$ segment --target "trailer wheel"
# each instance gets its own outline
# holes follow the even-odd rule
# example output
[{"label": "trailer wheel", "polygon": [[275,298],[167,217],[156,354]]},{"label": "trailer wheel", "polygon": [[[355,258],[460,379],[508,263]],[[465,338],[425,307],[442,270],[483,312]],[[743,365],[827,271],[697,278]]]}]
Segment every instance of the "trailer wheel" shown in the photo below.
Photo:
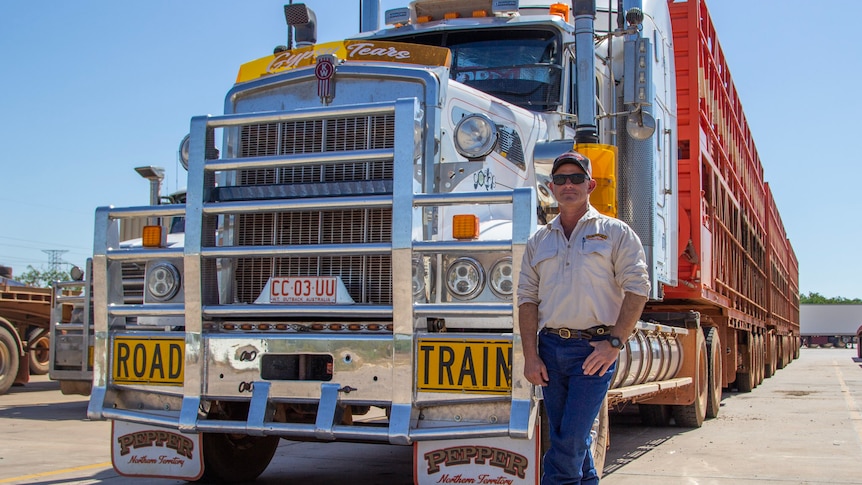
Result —
[{"label": "trailer wheel", "polygon": [[746,333],[747,342],[744,350],[742,353],[743,367],[746,372],[737,372],[735,381],[738,391],[744,393],[751,392],[756,385],[755,381],[756,377],[754,370],[754,344],[753,335],[750,333]]},{"label": "trailer wheel", "polygon": [[[251,436],[239,434],[213,433],[203,433],[202,449],[204,464],[204,472],[199,481],[206,483],[232,483],[253,481],[263,472],[272,460],[280,440],[279,436]],[[216,403],[213,410],[209,413],[211,418],[220,419],[244,419],[247,414],[248,405],[244,403]]]},{"label": "trailer wheel", "polygon": [[591,446],[591,453],[593,457],[595,469],[599,478],[603,477],[603,471],[605,464],[607,451],[609,444],[609,429],[608,406],[607,395],[603,402],[600,410],[595,420],[591,435],[593,439]]},{"label": "trailer wheel", "polygon": [[770,378],[776,373],[778,356],[777,343],[777,336],[771,332],[766,335],[766,357],[767,361],[765,367],[765,377]]},{"label": "trailer wheel", "polygon": [[42,336],[35,340],[34,339],[41,329],[34,329],[29,333],[28,338],[30,351],[28,352],[30,373],[32,375],[44,375],[48,373],[49,369],[49,363],[50,355],[49,344],[50,340],[48,334],[44,333]]},{"label": "trailer wheel", "polygon": [[20,362],[18,347],[15,337],[4,327],[0,325],[0,395],[5,394],[13,384],[17,376]]},{"label": "trailer wheel", "polygon": [[699,342],[698,355],[698,365],[695,383],[697,394],[693,403],[688,405],[676,405],[671,407],[674,419],[677,426],[690,428],[697,428],[701,427],[705,418],[708,400],[709,388],[708,370],[709,364],[707,353],[707,346],[704,339],[698,338]]},{"label": "trailer wheel", "polygon": [[723,361],[723,354],[719,334],[717,328],[713,327],[705,327],[706,335],[706,343],[707,357],[709,362],[708,387],[708,394],[706,406],[706,417],[711,419],[717,417],[719,412],[722,397]]},{"label": "trailer wheel", "polygon": [[666,405],[646,404],[638,404],[639,412],[643,426],[652,427],[664,427],[669,425],[672,415],[670,406]]},{"label": "trailer wheel", "polygon": [[[590,450],[593,457],[595,469],[599,478],[603,477],[603,471],[606,459],[607,451],[609,444],[609,428],[608,405],[607,395],[604,400],[595,421],[591,431],[592,441]],[[541,434],[540,439],[540,476],[543,466],[543,457],[550,447],[549,428],[548,420],[543,405],[539,408],[540,430]]]}]

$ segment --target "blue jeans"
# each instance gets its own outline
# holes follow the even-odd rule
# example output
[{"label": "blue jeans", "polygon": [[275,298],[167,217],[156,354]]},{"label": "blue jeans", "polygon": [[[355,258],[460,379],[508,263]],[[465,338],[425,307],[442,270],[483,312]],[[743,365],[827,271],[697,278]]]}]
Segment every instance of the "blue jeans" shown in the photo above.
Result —
[{"label": "blue jeans", "polygon": [[557,335],[541,332],[539,336],[539,354],[548,371],[549,383],[543,388],[544,404],[549,423],[550,447],[543,459],[544,470],[541,481],[542,485],[587,484],[598,484],[598,478],[590,451],[592,439],[590,432],[608,389],[615,369],[615,364],[602,376],[595,375],[589,376],[583,374],[582,365],[593,349],[588,339],[563,339]]}]

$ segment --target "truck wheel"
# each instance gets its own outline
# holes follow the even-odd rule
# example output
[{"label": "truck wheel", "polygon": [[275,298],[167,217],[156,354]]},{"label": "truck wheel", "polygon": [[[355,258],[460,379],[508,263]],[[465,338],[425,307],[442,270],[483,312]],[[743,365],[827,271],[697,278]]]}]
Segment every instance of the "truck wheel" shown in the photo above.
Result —
[{"label": "truck wheel", "polygon": [[13,384],[18,373],[20,361],[17,342],[13,335],[4,327],[0,326],[0,395],[5,394]]},{"label": "truck wheel", "polygon": [[[202,451],[204,463],[204,472],[199,481],[206,483],[232,483],[253,481],[264,471],[271,461],[280,440],[279,436],[251,436],[240,434],[212,433],[203,433]],[[248,403],[215,402],[208,413],[209,419],[235,420],[246,418],[248,411]]]},{"label": "truck wheel", "polygon": [[28,338],[30,351],[28,352],[30,373],[32,375],[44,375],[48,373],[49,369],[49,363],[50,355],[49,344],[50,340],[47,333],[36,340],[32,340],[40,331],[40,329],[34,329],[29,333]]},{"label": "truck wheel", "polygon": [[706,347],[709,364],[708,387],[708,393],[706,407],[706,417],[711,419],[717,417],[720,407],[722,397],[723,361],[723,354],[719,334],[717,328],[709,326],[706,330]]},{"label": "truck wheel", "polygon": [[671,407],[673,415],[676,425],[680,427],[695,428],[701,427],[705,418],[709,392],[709,388],[707,346],[704,339],[698,338],[700,342],[698,352],[698,365],[695,383],[697,394],[693,403],[688,405],[676,405]]},{"label": "truck wheel", "polygon": [[747,333],[747,343],[744,352],[742,352],[742,356],[744,372],[737,372],[735,381],[738,391],[744,393],[751,392],[756,385],[755,381],[756,377],[754,370],[754,342],[752,333]]},{"label": "truck wheel", "polygon": [[[607,450],[609,443],[609,427],[608,406],[607,395],[602,404],[600,411],[595,420],[591,431],[592,441],[590,450],[593,457],[595,469],[599,478],[603,477],[603,471],[606,459]],[[540,440],[540,476],[542,470],[543,462],[543,458],[550,446],[549,429],[549,425],[546,413],[542,404],[539,410],[540,428],[541,433]]]},{"label": "truck wheel", "polygon": [[608,439],[609,435],[608,400],[606,395],[591,432],[593,439],[591,446],[591,451],[593,458],[596,471],[599,478],[603,477],[603,470],[605,465],[607,450],[609,443]]},{"label": "truck wheel", "polygon": [[200,480],[205,483],[211,482],[224,483],[251,482],[262,474],[271,461],[279,443],[279,436],[253,436],[217,433],[204,433],[202,447],[204,463],[204,473]]},{"label": "truck wheel", "polygon": [[643,426],[652,427],[664,427],[670,425],[671,411],[669,405],[642,404],[638,404],[639,412]]}]

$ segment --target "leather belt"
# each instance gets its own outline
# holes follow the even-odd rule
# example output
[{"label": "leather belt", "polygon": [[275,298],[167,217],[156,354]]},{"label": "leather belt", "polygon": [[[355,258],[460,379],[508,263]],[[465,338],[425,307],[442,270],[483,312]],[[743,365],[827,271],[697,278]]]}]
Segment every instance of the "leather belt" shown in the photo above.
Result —
[{"label": "leather belt", "polygon": [[563,339],[590,339],[601,336],[608,335],[610,332],[610,326],[600,325],[585,329],[554,328],[546,327],[542,330],[556,335]]}]

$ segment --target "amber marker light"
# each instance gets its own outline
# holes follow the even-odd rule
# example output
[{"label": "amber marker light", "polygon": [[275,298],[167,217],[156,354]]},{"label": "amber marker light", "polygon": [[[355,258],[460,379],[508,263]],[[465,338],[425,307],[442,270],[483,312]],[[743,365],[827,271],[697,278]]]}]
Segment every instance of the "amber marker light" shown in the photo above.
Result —
[{"label": "amber marker light", "polygon": [[144,226],[142,233],[142,243],[143,247],[151,247],[149,248],[160,247],[162,244],[162,226]]},{"label": "amber marker light", "polygon": [[417,17],[417,23],[427,23],[432,21],[432,17],[429,15],[423,15]]},{"label": "amber marker light", "polygon": [[444,14],[444,19],[448,20],[460,18],[460,14],[457,12],[448,12]]},{"label": "amber marker light", "polygon": [[555,3],[550,6],[549,11],[550,15],[557,15],[563,18],[567,22],[569,22],[569,9],[568,5],[561,3]]},{"label": "amber marker light", "polygon": [[459,214],[453,216],[453,238],[460,240],[474,239],[478,238],[479,232],[479,220],[477,216],[472,214]]},{"label": "amber marker light", "polygon": [[487,17],[488,15],[487,11],[485,10],[477,10],[472,12],[472,17],[475,18],[480,18]]}]

